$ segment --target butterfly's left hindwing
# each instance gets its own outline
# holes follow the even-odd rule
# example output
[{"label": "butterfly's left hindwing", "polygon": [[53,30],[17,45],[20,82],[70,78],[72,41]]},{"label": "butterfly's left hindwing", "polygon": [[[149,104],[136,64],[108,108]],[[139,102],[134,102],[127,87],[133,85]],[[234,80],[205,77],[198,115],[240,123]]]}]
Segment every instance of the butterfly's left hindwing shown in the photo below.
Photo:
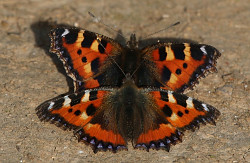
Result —
[{"label": "butterfly's left hindwing", "polygon": [[37,108],[37,114],[40,119],[45,121],[49,121],[56,124],[64,129],[74,129],[75,133],[78,137],[79,141],[84,141],[84,142],[93,146],[94,151],[101,150],[111,150],[115,152],[119,149],[126,149],[126,142],[123,137],[119,134],[118,129],[116,123],[111,116],[108,124],[105,124],[107,120],[102,118],[110,118],[103,116],[103,109],[102,105],[105,104],[105,98],[110,92],[110,90],[96,90],[85,90],[79,93],[72,94],[50,101],[44,103]]},{"label": "butterfly's left hindwing", "polygon": [[109,93],[106,91],[100,91],[94,90],[88,91],[90,90],[86,90],[79,93],[76,93],[64,96],[57,99],[54,99],[51,101],[46,102],[38,107],[37,109],[37,113],[38,115],[41,120],[52,121],[50,122],[56,123],[60,126],[74,126],[73,128],[86,125],[91,119],[95,113],[98,109],[102,102],[104,94]]}]

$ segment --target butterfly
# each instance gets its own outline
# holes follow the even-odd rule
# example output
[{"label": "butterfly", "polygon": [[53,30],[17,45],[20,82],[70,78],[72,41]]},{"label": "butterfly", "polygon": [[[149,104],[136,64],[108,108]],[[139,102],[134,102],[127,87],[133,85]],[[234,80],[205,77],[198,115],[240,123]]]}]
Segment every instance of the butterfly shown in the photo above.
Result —
[{"label": "butterfly", "polygon": [[70,94],[47,101],[37,107],[36,112],[41,121],[49,121],[66,130],[73,130],[79,141],[82,141],[92,146],[94,152],[110,150],[115,152],[121,149],[127,149],[128,142],[132,142],[133,148],[152,149],[163,149],[169,152],[170,146],[182,141],[182,137],[185,130],[194,130],[202,124],[210,123],[215,125],[215,121],[220,114],[218,110],[212,106],[182,94],[185,90],[190,89],[197,83],[199,78],[203,77],[209,72],[216,71],[216,60],[221,54],[217,49],[211,46],[203,44],[183,43],[158,43],[142,48],[137,47],[139,46],[134,33],[125,47],[112,39],[100,34],[77,28],[57,28],[52,30],[50,34],[51,42],[50,52],[56,54],[63,64],[68,76],[72,78],[74,85],[74,93]]}]

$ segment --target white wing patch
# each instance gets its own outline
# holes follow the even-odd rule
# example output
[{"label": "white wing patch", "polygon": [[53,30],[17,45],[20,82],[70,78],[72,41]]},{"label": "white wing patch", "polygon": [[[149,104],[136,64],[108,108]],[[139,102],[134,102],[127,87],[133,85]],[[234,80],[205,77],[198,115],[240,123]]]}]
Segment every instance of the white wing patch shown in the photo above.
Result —
[{"label": "white wing patch", "polygon": [[86,102],[89,101],[90,91],[88,90],[86,90],[84,95],[81,100],[82,102]]},{"label": "white wing patch", "polygon": [[68,96],[64,96],[64,100],[65,100],[63,104],[64,107],[69,107],[71,102],[71,100]]},{"label": "white wing patch", "polygon": [[209,111],[209,110],[206,104],[202,104],[202,105],[204,108],[204,110]]},{"label": "white wing patch", "polygon": [[48,108],[48,110],[52,109],[55,103],[56,102],[51,101],[53,102],[50,102],[50,104]]},{"label": "white wing patch", "polygon": [[81,117],[84,121],[85,120],[89,117],[84,111],[81,115]]},{"label": "white wing patch", "polygon": [[170,118],[172,121],[176,121],[178,118],[178,116],[174,113],[173,113]]},{"label": "white wing patch", "polygon": [[205,48],[205,45],[200,48],[200,49],[203,53],[207,55],[207,52]]},{"label": "white wing patch", "polygon": [[70,30],[66,29],[65,30],[62,34],[61,36],[63,37],[69,33],[69,31]]},{"label": "white wing patch", "polygon": [[168,93],[169,102],[174,103],[176,103],[176,100],[171,92]]},{"label": "white wing patch", "polygon": [[187,108],[194,108],[193,99],[190,97],[188,97],[187,101],[186,99]]}]

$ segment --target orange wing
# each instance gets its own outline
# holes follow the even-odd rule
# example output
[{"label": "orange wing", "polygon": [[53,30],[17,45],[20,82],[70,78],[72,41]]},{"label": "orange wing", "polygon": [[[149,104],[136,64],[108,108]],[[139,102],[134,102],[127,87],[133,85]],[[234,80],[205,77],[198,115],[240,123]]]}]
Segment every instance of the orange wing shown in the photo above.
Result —
[{"label": "orange wing", "polygon": [[218,110],[213,107],[209,105],[181,94],[176,93],[171,91],[163,90],[163,89],[159,91],[149,90],[149,92],[154,100],[156,106],[154,112],[157,112],[159,116],[165,119],[160,121],[158,120],[154,122],[158,124],[158,128],[152,128],[141,133],[136,141],[135,147],[142,147],[148,150],[151,148],[169,150],[171,144],[176,144],[176,142],[181,141],[182,132],[186,130],[190,130],[194,131],[195,129],[199,127],[200,123],[204,124],[208,123],[215,124],[215,119],[221,114]]},{"label": "orange wing", "polygon": [[145,54],[143,57],[155,63],[154,66],[151,66],[151,69],[157,69],[159,76],[156,76],[156,79],[164,86],[163,89],[170,89],[174,91],[181,92],[188,88],[191,88],[197,83],[199,78],[204,76],[206,72],[215,71],[216,62],[217,58],[221,55],[219,51],[213,47],[208,45],[202,44],[191,44],[187,43],[181,44],[164,43],[160,43],[150,47],[148,47],[143,50]]},{"label": "orange wing", "polygon": [[[63,63],[66,71],[68,75],[74,80],[75,84],[75,91],[80,87],[85,88],[94,88],[105,85],[103,79],[105,75],[102,74],[108,66],[115,72],[116,67],[112,69],[112,62],[110,62],[110,57],[115,57],[120,55],[121,50],[121,46],[113,40],[99,34],[84,30],[76,29],[58,28],[53,30],[52,30],[50,35],[51,41],[51,45],[50,52],[57,54],[57,55]],[[107,83],[107,84],[111,85],[114,83]]]},{"label": "orange wing", "polygon": [[115,152],[119,149],[126,148],[126,142],[123,137],[119,134],[117,126],[115,122],[116,121],[112,121],[113,117],[105,117],[109,119],[110,123],[104,124],[107,121],[103,115],[104,108],[102,106],[103,101],[106,95],[107,95],[111,92],[107,90],[86,90],[81,92],[77,94],[72,94],[46,102],[37,108],[37,114],[40,119],[45,121],[49,121],[64,129],[73,129],[78,137],[79,141],[83,141],[92,145],[95,153],[99,150],[111,150]]}]

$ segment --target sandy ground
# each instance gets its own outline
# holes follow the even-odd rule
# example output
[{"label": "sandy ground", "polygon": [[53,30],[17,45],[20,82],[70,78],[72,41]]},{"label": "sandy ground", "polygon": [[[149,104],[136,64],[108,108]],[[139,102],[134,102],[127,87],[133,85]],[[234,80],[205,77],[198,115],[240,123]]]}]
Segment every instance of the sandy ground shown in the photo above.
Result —
[{"label": "sandy ground", "polygon": [[[118,162],[246,162],[250,162],[250,135],[249,130],[250,118],[249,114],[250,100],[250,57],[249,53],[250,45],[250,4],[248,0],[212,0],[208,1],[192,0],[172,0],[168,1],[162,0],[127,1],[119,0],[115,1],[111,0],[74,1],[66,0],[57,1],[41,0],[0,0],[0,7],[0,64],[0,128],[0,162]],[[90,147],[78,142],[71,131],[64,131],[49,123],[40,122],[35,112],[35,108],[44,101],[72,90],[72,84],[69,78],[66,78],[63,68],[59,61],[48,52],[49,46],[48,32],[51,28],[61,24],[72,26],[78,26],[115,38],[117,33],[108,29],[102,25],[94,23],[86,11],[91,11],[109,25],[123,32],[127,38],[132,31],[142,38],[177,21],[181,21],[180,25],[150,37],[155,39],[162,38],[189,39],[196,42],[209,44],[214,46],[220,50],[222,54],[218,61],[218,73],[211,74],[197,85],[194,90],[187,93],[188,95],[203,101],[214,106],[220,110],[222,114],[217,121],[217,126],[205,125],[195,132],[186,132],[182,142],[172,147],[170,152],[152,150],[148,152],[141,150],[134,150],[130,145],[128,151],[121,151],[115,154],[111,152],[99,152],[95,155]]]}]

